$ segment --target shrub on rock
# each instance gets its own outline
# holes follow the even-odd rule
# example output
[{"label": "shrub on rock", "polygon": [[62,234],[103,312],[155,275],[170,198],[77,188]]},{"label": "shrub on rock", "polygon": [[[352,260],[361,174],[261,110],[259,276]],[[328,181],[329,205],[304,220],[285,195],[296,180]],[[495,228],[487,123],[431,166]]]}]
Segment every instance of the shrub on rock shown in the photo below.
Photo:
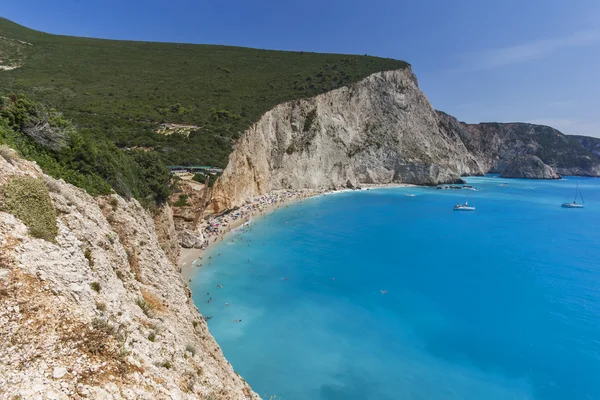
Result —
[{"label": "shrub on rock", "polygon": [[56,222],[56,212],[49,194],[48,188],[42,180],[28,176],[19,176],[12,179],[4,185],[0,187],[0,210],[12,214],[23,222],[29,229],[32,236],[54,242],[58,232],[58,228]]}]

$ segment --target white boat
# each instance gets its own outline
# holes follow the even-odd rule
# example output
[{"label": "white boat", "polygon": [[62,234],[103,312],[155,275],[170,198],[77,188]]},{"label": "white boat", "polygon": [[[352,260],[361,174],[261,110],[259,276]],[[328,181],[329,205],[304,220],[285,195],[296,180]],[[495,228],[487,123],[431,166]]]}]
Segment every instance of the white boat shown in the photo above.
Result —
[{"label": "white boat", "polygon": [[[576,189],[575,198],[573,202],[571,203],[563,203],[562,206],[564,208],[584,208],[584,202],[583,197],[581,191],[578,186],[577,182]],[[578,193],[580,197],[581,195],[581,203],[577,203]]]},{"label": "white boat", "polygon": [[468,201],[468,196],[467,194],[467,198],[464,204],[458,204],[454,206],[454,210],[457,211],[475,211],[475,207],[473,206],[469,206]]},{"label": "white boat", "polygon": [[454,210],[457,211],[475,211],[476,209],[475,207],[471,206],[468,205],[468,201],[467,201],[463,204],[458,204],[454,206]]},{"label": "white boat", "polygon": [[564,208],[584,208],[584,205],[582,204],[578,204],[575,202],[571,203],[563,203],[562,206]]}]

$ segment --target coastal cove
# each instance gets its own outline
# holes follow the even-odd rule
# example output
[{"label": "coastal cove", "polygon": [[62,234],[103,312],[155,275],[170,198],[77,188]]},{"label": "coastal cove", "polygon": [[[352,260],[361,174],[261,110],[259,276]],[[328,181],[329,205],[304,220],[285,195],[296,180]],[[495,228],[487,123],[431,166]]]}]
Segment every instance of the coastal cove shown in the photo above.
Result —
[{"label": "coastal cove", "polygon": [[[244,205],[221,215],[209,218],[200,223],[197,229],[205,239],[203,248],[181,248],[178,265],[184,275],[189,275],[189,270],[197,259],[201,258],[209,246],[223,240],[226,235],[236,230],[243,225],[251,222],[257,218],[265,216],[282,208],[288,208],[292,205],[313,197],[342,193],[358,189],[322,189],[278,190],[246,201]],[[416,185],[400,183],[389,183],[387,184],[364,184],[357,190],[366,189],[364,190],[387,188],[413,187]]]},{"label": "coastal cove", "polygon": [[115,8],[90,2],[7,2],[0,16],[0,384],[0,400],[106,400],[600,400],[600,141],[599,96],[600,39],[592,17],[600,14],[600,2],[419,2],[269,3],[185,4],[122,2]]},{"label": "coastal cove", "polygon": [[[568,177],[560,181],[511,180],[490,176],[466,179],[478,192],[417,187],[361,190],[311,198],[261,217],[227,235],[204,253],[201,267],[185,270],[196,306],[204,316],[210,316],[209,328],[229,361],[261,396],[289,400],[312,398],[317,399],[535,399],[600,398],[595,378],[600,370],[596,338],[600,336],[600,276],[598,272],[600,251],[594,243],[598,234],[600,179]],[[562,210],[560,203],[571,200],[577,181],[587,201],[585,210]],[[476,213],[453,213],[452,205],[463,202],[468,194]]]}]

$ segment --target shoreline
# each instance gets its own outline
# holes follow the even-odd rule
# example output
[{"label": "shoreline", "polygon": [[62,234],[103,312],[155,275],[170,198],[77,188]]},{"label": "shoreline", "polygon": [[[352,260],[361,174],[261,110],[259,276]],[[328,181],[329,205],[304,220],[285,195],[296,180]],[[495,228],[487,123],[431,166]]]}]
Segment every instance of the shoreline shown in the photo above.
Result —
[{"label": "shoreline", "polygon": [[[288,207],[310,198],[327,195],[356,191],[358,189],[341,189],[337,190],[325,189],[311,189],[289,190],[283,190],[273,191],[246,201],[246,204],[238,209],[220,217],[212,217],[200,224],[198,228],[206,238],[204,248],[185,248],[181,247],[177,265],[184,277],[189,278],[195,262],[202,257],[210,245],[223,240],[225,235],[233,231],[257,217],[262,217],[270,214],[284,207]],[[360,190],[388,188],[415,187],[422,187],[417,185],[398,183],[390,183],[386,184],[362,184]]]}]

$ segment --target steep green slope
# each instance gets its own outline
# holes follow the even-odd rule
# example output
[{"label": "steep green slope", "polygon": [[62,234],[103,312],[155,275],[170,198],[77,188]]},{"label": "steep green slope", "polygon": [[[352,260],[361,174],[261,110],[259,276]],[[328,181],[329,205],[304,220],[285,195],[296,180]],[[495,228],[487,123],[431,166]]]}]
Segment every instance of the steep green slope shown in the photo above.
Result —
[{"label": "steep green slope", "polygon": [[[35,31],[0,18],[0,36],[33,44],[20,46],[18,56],[24,66],[10,71],[0,71],[0,94],[18,92],[57,108],[75,123],[81,132],[107,137],[120,147],[144,146],[154,148],[166,163],[225,165],[234,140],[266,111],[281,102],[315,95],[356,81],[374,72],[408,67],[403,61],[365,56],[274,51],[222,46],[104,40],[53,35]],[[161,122],[196,125],[189,137],[180,134],[164,135],[155,133]]]},{"label": "steep green slope", "polygon": [[151,207],[167,200],[170,193],[168,170],[155,153],[138,150],[123,151],[106,139],[81,135],[62,115],[54,110],[21,96],[11,95],[7,97],[0,97],[0,155],[10,161],[10,153],[1,145],[6,145],[16,150],[22,157],[35,161],[48,174],[82,188],[92,195],[109,194],[112,189],[124,196],[137,198],[144,206]]}]

